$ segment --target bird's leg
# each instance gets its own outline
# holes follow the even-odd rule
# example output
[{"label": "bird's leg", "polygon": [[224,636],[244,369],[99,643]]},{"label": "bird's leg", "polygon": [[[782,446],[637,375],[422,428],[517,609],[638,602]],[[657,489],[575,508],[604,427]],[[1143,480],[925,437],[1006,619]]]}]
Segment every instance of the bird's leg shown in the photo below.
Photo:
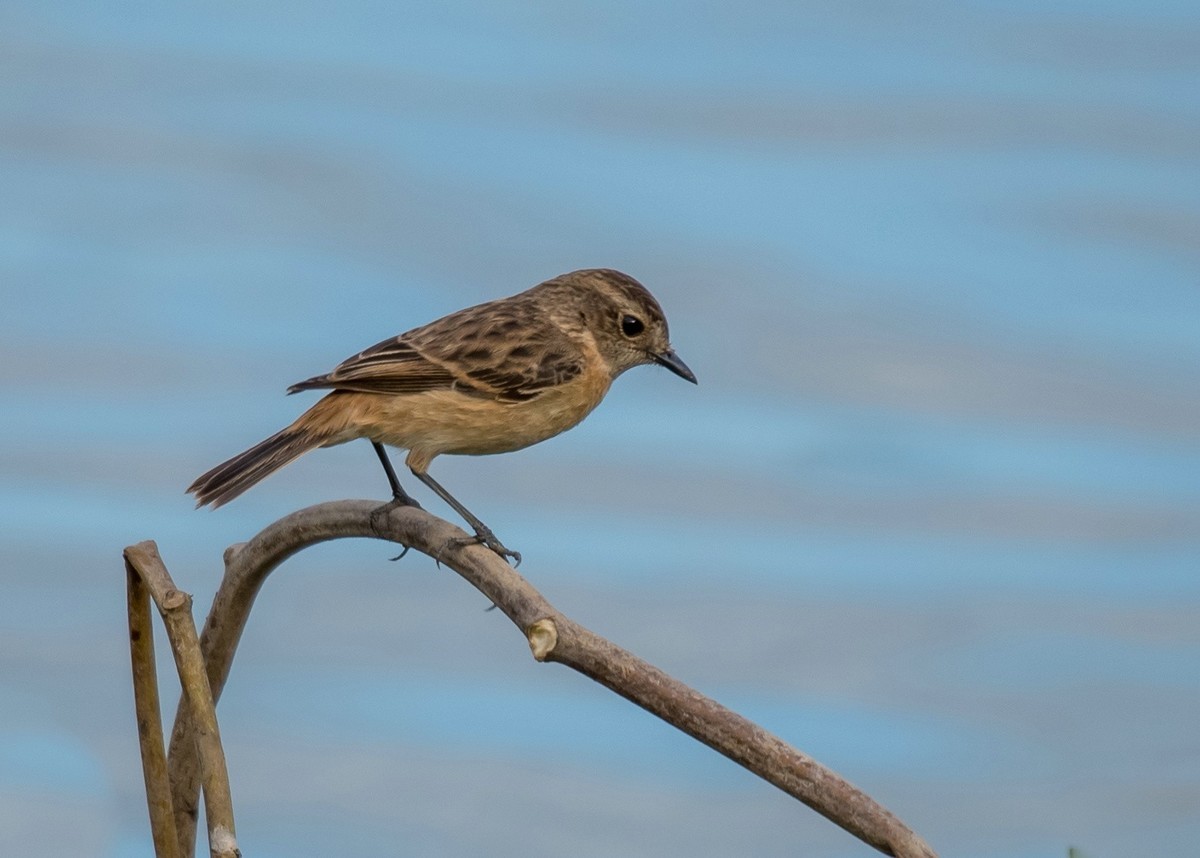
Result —
[{"label": "bird's leg", "polygon": [[521,556],[519,552],[509,550],[498,540],[493,532],[427,473],[413,469],[414,475],[431,489],[460,515],[475,531],[475,536],[469,540],[482,544],[503,558],[513,558],[517,566],[521,563]]},{"label": "bird's leg", "polygon": [[[393,505],[404,505],[420,508],[419,503],[405,492],[399,483],[396,474],[383,446],[377,442],[372,442],[374,448],[384,469],[393,493],[393,502],[380,509],[387,509]],[[389,558],[393,561],[398,561],[407,554],[411,546],[405,545],[403,551],[395,557]]]},{"label": "bird's leg", "polygon": [[396,503],[420,508],[419,503],[405,492],[401,486],[385,449],[379,442],[371,442],[382,465],[392,490],[393,498]]}]

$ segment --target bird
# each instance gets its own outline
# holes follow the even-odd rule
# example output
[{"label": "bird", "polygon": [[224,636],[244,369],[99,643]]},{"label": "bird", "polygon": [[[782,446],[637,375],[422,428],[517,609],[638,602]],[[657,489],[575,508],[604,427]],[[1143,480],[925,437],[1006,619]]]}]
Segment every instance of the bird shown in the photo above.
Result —
[{"label": "bird", "polygon": [[614,269],[596,268],[563,273],[516,295],[468,307],[374,345],[340,363],[332,371],[292,384],[287,394],[311,390],[329,391],[289,426],[198,477],[187,490],[200,506],[225,504],[306,452],[363,438],[370,441],[386,474],[395,504],[420,506],[401,486],[383,445],[408,450],[405,463],[411,473],[458,513],[475,531],[466,541],[482,544],[503,558],[519,563],[522,555],[505,547],[490,529],[429,474],[429,465],[438,454],[487,455],[521,450],[575,427],[600,403],[619,374],[639,365],[657,364],[695,385],[697,377],[671,346],[666,318],[658,301],[635,278]]}]

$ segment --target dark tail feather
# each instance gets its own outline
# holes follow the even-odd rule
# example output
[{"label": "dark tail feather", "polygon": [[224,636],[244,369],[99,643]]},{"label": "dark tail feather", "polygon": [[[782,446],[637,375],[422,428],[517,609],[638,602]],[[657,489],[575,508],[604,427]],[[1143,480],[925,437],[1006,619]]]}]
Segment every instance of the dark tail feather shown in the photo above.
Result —
[{"label": "dark tail feather", "polygon": [[289,427],[270,437],[242,453],[215,467],[196,479],[187,491],[195,495],[198,507],[211,503],[214,508],[223,505],[309,450],[321,445],[323,438],[310,431],[299,430]]}]

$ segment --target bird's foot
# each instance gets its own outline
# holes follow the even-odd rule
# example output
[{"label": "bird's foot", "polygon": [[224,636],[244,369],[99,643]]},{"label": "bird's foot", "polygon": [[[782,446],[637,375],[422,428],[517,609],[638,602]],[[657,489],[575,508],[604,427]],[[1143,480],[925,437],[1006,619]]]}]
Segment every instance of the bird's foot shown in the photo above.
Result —
[{"label": "bird's foot", "polygon": [[515,567],[520,565],[522,558],[520,552],[513,551],[504,546],[490,529],[482,525],[477,528],[474,536],[456,538],[451,540],[451,543],[461,546],[476,544],[483,545],[504,559],[512,558]]},{"label": "bird's foot", "polygon": [[[420,504],[414,499],[402,491],[394,494],[392,500],[385,503],[372,511],[372,516],[376,531],[381,534],[381,538],[388,538],[382,535],[384,529],[381,521],[375,522],[373,517],[378,516],[385,518],[394,509],[411,506],[421,510]],[[392,561],[397,561],[404,557],[412,547],[406,544],[403,551],[398,555],[388,559]]]},{"label": "bird's foot", "polygon": [[449,546],[460,548],[470,545],[481,545],[499,554],[500,558],[507,560],[511,557],[514,568],[521,565],[521,551],[510,551],[487,527],[480,527],[473,536],[453,536],[444,542],[433,557],[433,562],[442,566],[442,555]]},{"label": "bird's foot", "polygon": [[391,507],[406,506],[410,506],[419,509],[423,509],[417,501],[401,489],[393,492],[393,499],[386,504]]},{"label": "bird's foot", "polygon": [[378,507],[372,510],[372,516],[378,516],[386,518],[391,511],[397,509],[405,507],[410,507],[418,509],[423,509],[417,501],[405,493],[394,494],[392,499],[382,504]]}]

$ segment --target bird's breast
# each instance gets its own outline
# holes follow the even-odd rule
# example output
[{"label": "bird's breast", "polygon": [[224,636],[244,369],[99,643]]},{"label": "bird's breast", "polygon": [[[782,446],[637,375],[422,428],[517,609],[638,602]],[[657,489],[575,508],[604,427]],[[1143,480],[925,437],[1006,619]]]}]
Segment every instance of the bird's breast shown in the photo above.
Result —
[{"label": "bird's breast", "polygon": [[607,367],[597,366],[564,383],[547,388],[528,400],[508,401],[450,389],[428,391],[416,394],[389,396],[371,395],[369,413],[364,421],[365,434],[373,440],[412,451],[409,464],[425,462],[440,454],[484,455],[518,450],[557,435],[578,424],[601,402],[612,383]]}]

